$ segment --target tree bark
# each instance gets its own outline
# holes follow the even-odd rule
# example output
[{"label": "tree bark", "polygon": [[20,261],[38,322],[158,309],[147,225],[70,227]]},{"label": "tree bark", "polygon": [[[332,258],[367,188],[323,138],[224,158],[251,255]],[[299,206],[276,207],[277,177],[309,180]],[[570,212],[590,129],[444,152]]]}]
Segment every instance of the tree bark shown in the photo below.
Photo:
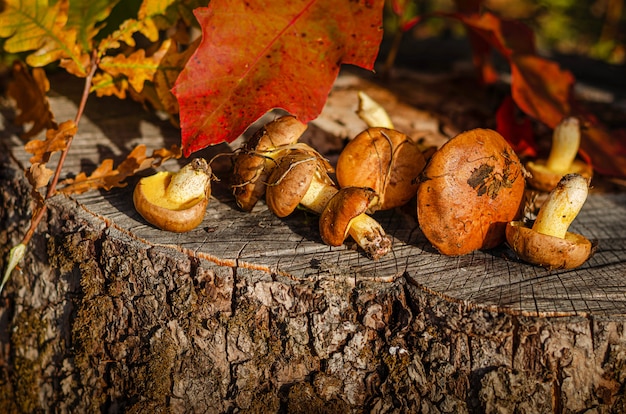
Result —
[{"label": "tree bark", "polygon": [[[285,219],[275,218],[262,203],[250,213],[239,212],[226,187],[227,182],[215,183],[214,194],[202,226],[182,236],[153,229],[135,212],[131,203],[134,178],[127,188],[68,197],[59,195],[50,201],[48,214],[29,246],[27,256],[6,287],[0,312],[0,406],[3,412],[270,412],[573,413],[626,413],[626,289],[625,194],[593,194],[572,229],[599,241],[595,255],[578,270],[550,271],[519,262],[506,247],[455,258],[438,255],[422,235],[410,208],[375,215],[394,239],[393,254],[374,263],[349,244],[333,249],[321,243],[315,217],[299,212]],[[177,141],[177,132],[127,102],[91,100],[66,168],[74,172],[91,168],[102,158],[122,155],[135,143],[142,142],[158,148]],[[0,243],[3,255],[23,237],[30,220],[30,189],[22,172],[29,159],[4,112],[2,138],[7,150],[0,153]],[[341,78],[328,105],[338,104],[335,98],[367,87],[373,96],[385,92],[369,83]],[[51,101],[57,119],[73,119],[72,90],[65,90]],[[322,116],[311,134],[332,131],[328,125],[337,114],[336,106]],[[391,100],[397,110],[418,111]],[[200,154],[208,157],[224,148],[214,148]]]}]

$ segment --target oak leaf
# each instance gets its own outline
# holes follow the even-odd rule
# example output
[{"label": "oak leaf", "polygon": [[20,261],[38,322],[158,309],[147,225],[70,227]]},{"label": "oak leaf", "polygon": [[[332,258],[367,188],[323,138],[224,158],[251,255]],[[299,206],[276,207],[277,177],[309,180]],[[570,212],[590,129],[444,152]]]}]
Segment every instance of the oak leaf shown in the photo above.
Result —
[{"label": "oak leaf", "polygon": [[26,175],[29,182],[35,190],[47,186],[50,179],[54,174],[53,170],[47,168],[45,164],[41,163],[35,163],[30,166]]},{"label": "oak leaf", "polygon": [[82,172],[77,175],[74,179],[68,179],[63,182],[65,186],[58,191],[67,194],[80,194],[93,189],[100,189],[109,190],[115,187],[124,187],[128,184],[123,181],[140,171],[161,165],[166,160],[174,158],[180,158],[181,152],[177,146],[173,146],[169,149],[164,148],[155,150],[149,158],[146,154],[146,149],[145,145],[138,145],[131,152],[124,161],[121,162],[118,167],[113,169],[113,159],[106,159],[89,175]]},{"label": "oak leaf", "polygon": [[109,49],[116,49],[121,47],[123,43],[133,48],[136,44],[134,36],[139,32],[149,40],[153,42],[157,41],[159,35],[157,25],[151,16],[146,15],[147,5],[152,0],[143,0],[137,19],[128,19],[121,23],[117,29],[100,41],[98,45],[98,54],[103,57]]},{"label": "oak leaf", "polygon": [[521,157],[533,157],[537,156],[537,147],[534,138],[533,126],[529,117],[524,116],[520,116],[519,111],[511,95],[507,95],[496,112],[496,129],[509,143],[517,155]]},{"label": "oak leaf", "polygon": [[47,130],[45,140],[32,140],[25,144],[25,150],[33,155],[30,159],[31,164],[42,163],[47,163],[54,152],[62,151],[67,148],[68,140],[76,134],[77,130],[76,124],[72,121],[65,121],[56,128]]},{"label": "oak leaf", "polygon": [[[61,0],[50,2],[46,0],[4,0],[0,14],[0,38],[7,38],[4,44],[4,49],[10,53],[30,52],[25,59],[30,66],[40,67],[61,59],[69,59],[75,62],[81,62],[81,52],[76,42],[77,38],[77,33],[75,29],[65,28],[68,18],[69,0]],[[86,72],[85,68],[81,68],[82,72]]]},{"label": "oak leaf", "polygon": [[125,99],[128,88],[128,81],[125,77],[121,77],[114,78],[110,73],[98,73],[93,76],[92,82],[91,91],[96,93],[96,96],[100,97],[107,96],[115,96],[121,99]]},{"label": "oak leaf", "polygon": [[117,4],[119,0],[71,0],[68,12],[68,20],[66,24],[66,28],[71,29],[75,29],[77,33],[77,41],[85,52],[93,49],[93,45],[94,39],[104,26],[103,22],[110,14],[113,7]]},{"label": "oak leaf", "polygon": [[127,56],[120,54],[113,56],[106,56],[102,58],[99,68],[108,73],[114,78],[123,75],[136,92],[140,92],[143,90],[144,82],[152,80],[159,66],[160,62],[170,45],[170,40],[165,40],[157,52],[147,57],[144,49],[139,49]]},{"label": "oak leaf", "polygon": [[269,1],[235,2],[224,0],[212,0],[207,7],[196,9],[195,13],[203,32],[201,44],[178,77],[173,91],[179,102],[183,149],[186,156],[209,145],[232,141],[250,125],[269,110],[279,107],[295,115],[303,122],[308,122],[319,115],[342,63],[352,64],[372,69],[382,36],[382,14],[383,0],[336,1],[332,0],[300,0],[281,3],[279,7]]},{"label": "oak leaf", "polygon": [[9,84],[7,90],[8,95],[15,100],[19,112],[14,121],[18,125],[22,125],[26,123],[32,123],[29,129],[20,136],[26,140],[31,138],[46,129],[55,128],[57,126],[46,95],[50,87],[50,84],[43,69],[39,68],[34,68],[31,73],[23,63],[17,61],[13,63],[12,76],[12,80]]},{"label": "oak leaf", "polygon": [[172,41],[165,55],[161,60],[158,68],[153,80],[155,88],[157,94],[163,110],[170,114],[179,114],[179,108],[178,102],[171,91],[175,84],[176,79],[193,53],[194,53],[200,42],[199,38],[182,51],[178,52],[179,46],[176,42]]}]

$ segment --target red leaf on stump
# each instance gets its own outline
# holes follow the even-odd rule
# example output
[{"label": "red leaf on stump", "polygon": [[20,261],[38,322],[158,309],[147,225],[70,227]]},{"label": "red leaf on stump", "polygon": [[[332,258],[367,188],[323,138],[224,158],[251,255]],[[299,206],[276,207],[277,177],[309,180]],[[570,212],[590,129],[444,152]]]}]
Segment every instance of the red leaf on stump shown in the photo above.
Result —
[{"label": "red leaf on stump", "polygon": [[224,0],[212,0],[207,8],[198,8],[194,12],[203,30],[202,42],[179,76],[173,90],[179,102],[182,133],[182,145],[185,156],[213,144],[233,141],[252,123],[272,108],[282,108],[295,115],[304,123],[317,117],[321,111],[342,63],[353,64],[372,70],[382,36],[382,16],[383,0],[338,1],[334,0],[302,0],[279,3],[269,0],[235,2]]}]

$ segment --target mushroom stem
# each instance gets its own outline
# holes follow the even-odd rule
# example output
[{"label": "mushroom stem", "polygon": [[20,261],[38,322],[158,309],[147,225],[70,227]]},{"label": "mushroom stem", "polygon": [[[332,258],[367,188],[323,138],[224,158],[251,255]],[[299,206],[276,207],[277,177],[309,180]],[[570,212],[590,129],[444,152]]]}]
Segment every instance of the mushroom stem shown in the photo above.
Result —
[{"label": "mushroom stem", "polygon": [[[376,260],[387,253],[391,247],[391,243],[384,230],[380,224],[373,218],[365,213],[361,213],[355,217],[349,222],[347,232],[362,249],[371,257]],[[338,194],[339,190],[335,187],[322,179],[318,172],[316,173],[307,191],[301,200],[300,205],[318,214],[322,214],[332,198]],[[324,241],[330,244],[328,240]]]},{"label": "mushroom stem", "polygon": [[587,198],[589,184],[587,179],[578,174],[569,174],[564,176],[541,207],[534,224],[532,228],[536,232],[561,238],[564,238],[571,223],[578,214]]},{"label": "mushroom stem", "polygon": [[388,114],[382,106],[363,91],[358,91],[359,104],[357,114],[369,127],[382,127],[390,129],[394,128],[393,124]]},{"label": "mushroom stem", "polygon": [[573,117],[566,118],[557,125],[553,133],[553,140],[551,150],[548,158],[546,162],[546,167],[556,173],[565,174],[570,168],[577,154],[580,143],[580,125],[578,119]]},{"label": "mushroom stem", "polygon": [[380,224],[373,218],[367,214],[363,213],[353,219],[350,223],[348,233],[355,241],[372,259],[376,260],[390,251],[391,247],[391,241],[386,235]]},{"label": "mushroom stem", "polygon": [[339,192],[337,188],[327,183],[319,176],[319,172],[316,172],[314,177],[310,184],[309,188],[300,202],[301,205],[320,215],[332,197]]},{"label": "mushroom stem", "polygon": [[212,175],[211,170],[204,158],[196,158],[182,168],[176,173],[172,174],[170,181],[165,190],[165,196],[171,201],[177,203],[185,203],[192,200],[206,196],[207,186],[210,182]]}]

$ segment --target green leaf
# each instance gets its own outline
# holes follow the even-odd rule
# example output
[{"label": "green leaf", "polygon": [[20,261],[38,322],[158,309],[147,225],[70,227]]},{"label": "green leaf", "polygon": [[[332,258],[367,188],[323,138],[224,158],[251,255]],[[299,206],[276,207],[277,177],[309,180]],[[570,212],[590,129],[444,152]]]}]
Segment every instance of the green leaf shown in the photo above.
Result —
[{"label": "green leaf", "polygon": [[26,245],[22,244],[18,244],[11,249],[9,253],[7,267],[6,267],[2,281],[0,284],[0,294],[9,279],[12,272],[25,255]]}]

